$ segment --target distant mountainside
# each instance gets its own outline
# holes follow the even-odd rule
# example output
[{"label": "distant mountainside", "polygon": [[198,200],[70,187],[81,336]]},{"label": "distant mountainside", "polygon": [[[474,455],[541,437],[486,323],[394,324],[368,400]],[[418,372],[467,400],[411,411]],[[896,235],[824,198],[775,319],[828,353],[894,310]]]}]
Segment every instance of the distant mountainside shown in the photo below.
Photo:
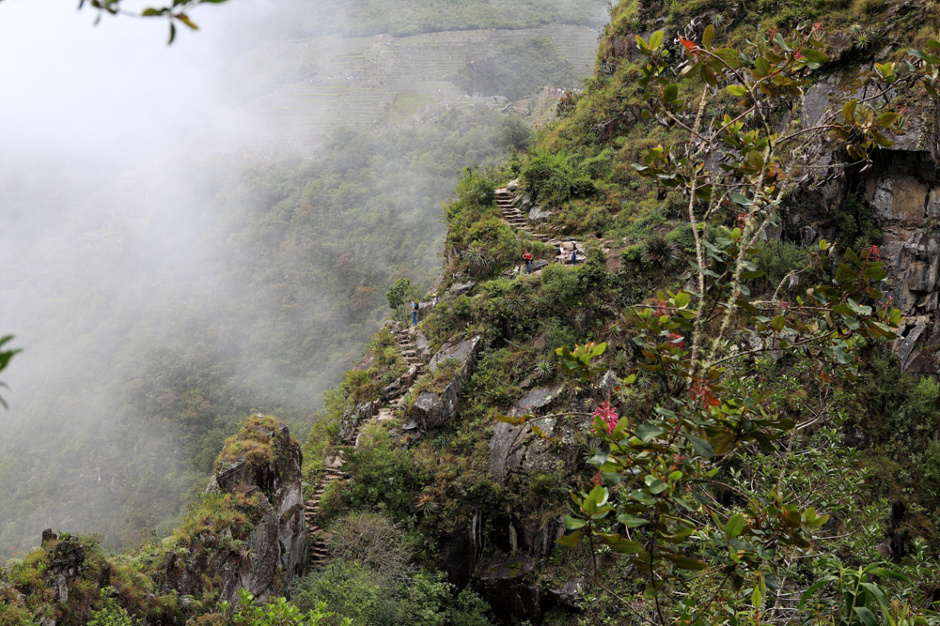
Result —
[{"label": "distant mountainside", "polygon": [[354,37],[389,34],[395,37],[427,33],[473,29],[530,29],[554,23],[601,27],[608,21],[610,5],[606,0],[503,0],[496,2],[485,0],[414,0],[404,3],[393,0],[327,0],[315,3],[294,0],[283,13],[275,13],[257,26],[257,30],[264,38],[273,33],[282,36],[305,38],[314,35],[335,34]]},{"label": "distant mountainside", "polygon": [[[240,55],[231,69],[220,78],[220,89],[230,101],[241,104],[226,115],[233,121],[248,119],[256,126],[247,136],[255,136],[261,149],[275,146],[308,154],[316,150],[325,135],[338,126],[360,123],[374,125],[404,121],[431,106],[445,106],[451,103],[472,103],[473,83],[460,80],[470,63],[499,55],[500,51],[541,47],[539,57],[546,67],[520,85],[501,84],[486,90],[485,96],[501,95],[520,100],[546,86],[573,88],[592,72],[599,30],[583,25],[547,24],[538,28],[510,28],[445,31],[406,36],[379,35],[372,37],[319,36],[300,39],[281,38],[260,41],[251,50]],[[205,146],[211,139],[195,136],[194,143]],[[524,78],[521,68],[516,68],[512,75]],[[488,73],[506,71],[494,66]]]}]

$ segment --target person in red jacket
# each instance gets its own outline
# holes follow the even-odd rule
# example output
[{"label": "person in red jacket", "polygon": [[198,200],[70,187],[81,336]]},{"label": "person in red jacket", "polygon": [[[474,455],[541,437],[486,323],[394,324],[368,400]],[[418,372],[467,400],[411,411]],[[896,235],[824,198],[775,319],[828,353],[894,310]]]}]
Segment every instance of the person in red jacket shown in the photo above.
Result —
[{"label": "person in red jacket", "polygon": [[526,270],[527,274],[531,274],[532,270],[532,262],[533,256],[530,251],[526,251],[523,256],[526,266]]}]

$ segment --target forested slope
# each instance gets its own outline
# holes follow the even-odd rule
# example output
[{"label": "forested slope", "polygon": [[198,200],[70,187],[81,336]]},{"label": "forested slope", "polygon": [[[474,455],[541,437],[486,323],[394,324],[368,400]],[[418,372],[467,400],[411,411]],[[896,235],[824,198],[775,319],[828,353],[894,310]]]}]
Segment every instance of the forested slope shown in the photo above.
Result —
[{"label": "forested slope", "polygon": [[[436,305],[418,326],[414,340],[439,362],[407,387],[397,423],[383,421],[383,406],[395,406],[400,367],[387,340],[378,335],[361,372],[351,371],[328,407],[337,431],[315,427],[306,451],[316,461],[346,445],[346,483],[331,483],[321,500],[319,524],[342,529],[351,511],[378,510],[434,546],[423,562],[446,570],[450,582],[483,595],[501,624],[525,619],[550,623],[697,623],[696,619],[823,623],[856,606],[859,624],[935,618],[937,512],[935,274],[933,189],[936,182],[936,104],[914,84],[933,81],[938,17],[935,6],[894,3],[767,3],[728,10],[714,3],[619,3],[601,46],[596,73],[581,95],[570,95],[559,105],[564,117],[539,139],[524,162],[466,176],[448,215],[447,262]],[[518,177],[510,186],[530,232],[515,229],[493,192]],[[587,254],[579,266],[558,263],[558,246],[571,241]],[[550,264],[528,277],[521,261],[526,249]],[[839,596],[839,580],[878,589],[870,595]],[[835,307],[845,318],[812,318],[841,299],[856,308]],[[764,151],[813,133],[817,138],[778,153]],[[443,367],[441,359],[472,345],[472,356]],[[335,561],[310,578],[336,580]],[[749,81],[776,80],[754,97]],[[898,85],[876,99],[877,84],[885,79]],[[712,147],[697,118],[722,138]],[[927,76],[903,83],[902,70]],[[531,230],[556,241],[548,245],[532,237]],[[351,448],[350,428],[362,433]]]}]

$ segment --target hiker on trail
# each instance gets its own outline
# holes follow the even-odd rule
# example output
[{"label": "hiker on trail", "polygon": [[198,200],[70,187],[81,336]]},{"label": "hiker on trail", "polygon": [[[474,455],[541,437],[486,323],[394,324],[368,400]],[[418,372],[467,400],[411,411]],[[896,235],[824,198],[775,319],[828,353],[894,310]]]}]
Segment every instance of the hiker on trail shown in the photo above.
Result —
[{"label": "hiker on trail", "polygon": [[419,309],[419,305],[416,301],[412,300],[410,302],[412,311],[411,315],[412,319],[412,326],[416,326],[417,322],[417,313]]},{"label": "hiker on trail", "polygon": [[532,269],[532,262],[533,256],[530,251],[526,251],[523,256],[526,266],[526,273],[531,275]]},{"label": "hiker on trail", "polygon": [[572,265],[576,265],[578,261],[577,256],[577,249],[576,244],[573,243],[572,247],[572,251],[570,261]]}]

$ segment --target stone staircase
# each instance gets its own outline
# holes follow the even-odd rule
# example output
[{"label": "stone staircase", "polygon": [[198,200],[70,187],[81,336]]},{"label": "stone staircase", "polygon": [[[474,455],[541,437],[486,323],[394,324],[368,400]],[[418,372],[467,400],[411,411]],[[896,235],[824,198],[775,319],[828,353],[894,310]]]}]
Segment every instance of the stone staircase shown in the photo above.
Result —
[{"label": "stone staircase", "polygon": [[[393,333],[397,342],[402,356],[405,360],[411,373],[413,367],[412,382],[418,378],[424,369],[425,363],[419,354],[414,340],[413,331],[413,327],[405,327]],[[406,388],[404,388],[399,396],[390,402],[390,413],[401,407],[411,385]],[[379,409],[379,420],[383,419],[382,414],[383,410]]]},{"label": "stone staircase", "polygon": [[[327,459],[326,471],[316,487],[310,499],[305,502],[305,520],[307,531],[307,569],[314,568],[328,557],[330,533],[319,526],[318,519],[322,497],[328,487],[333,481],[345,479],[349,475],[341,469],[344,463],[343,453],[341,449],[336,456]],[[401,385],[395,393],[395,398],[388,398],[388,405],[379,408],[372,419],[362,422],[374,421],[381,422],[393,420],[412,386],[426,366],[426,361],[416,344],[413,327],[403,327],[392,332],[401,354],[408,365],[408,373],[403,377],[408,381],[406,385]],[[355,434],[354,448],[358,446],[361,434],[361,423]]]},{"label": "stone staircase", "polygon": [[495,199],[503,219],[515,230],[529,234],[533,238],[540,241],[548,241],[551,236],[544,234],[535,232],[529,224],[526,216],[521,213],[515,205],[515,197],[509,189],[505,188],[499,188],[495,190]]},{"label": "stone staircase", "polygon": [[308,568],[324,560],[328,553],[328,545],[330,534],[318,526],[317,519],[319,513],[321,500],[326,489],[333,481],[345,478],[347,474],[339,469],[343,463],[343,455],[341,450],[336,456],[329,460],[325,474],[318,484],[311,498],[305,502],[305,523],[307,530],[307,564]]}]

